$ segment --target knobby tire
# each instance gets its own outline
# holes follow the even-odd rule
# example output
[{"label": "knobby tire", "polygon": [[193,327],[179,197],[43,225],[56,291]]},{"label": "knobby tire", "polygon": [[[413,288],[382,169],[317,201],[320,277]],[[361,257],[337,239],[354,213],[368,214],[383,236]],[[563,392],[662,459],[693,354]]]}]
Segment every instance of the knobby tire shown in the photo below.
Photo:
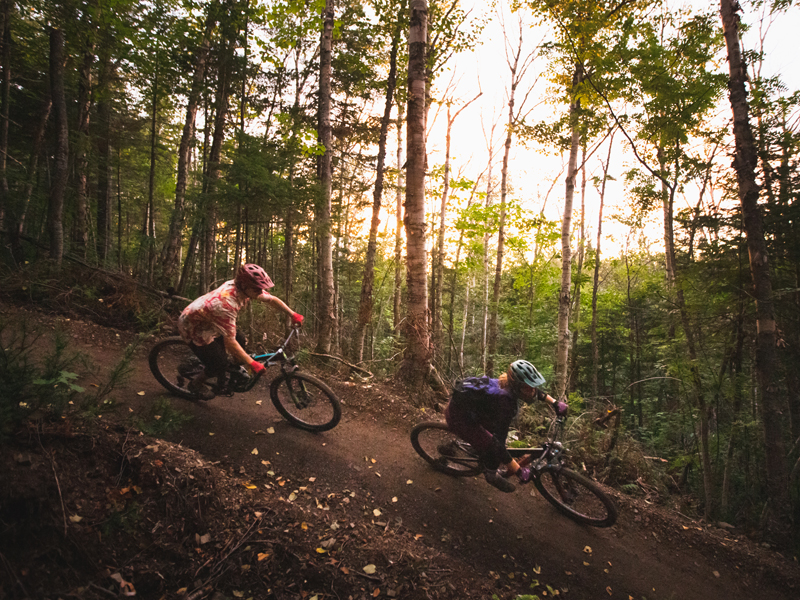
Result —
[{"label": "knobby tire", "polygon": [[605,494],[597,483],[586,477],[567,468],[555,466],[545,466],[533,480],[540,494],[564,515],[579,523],[596,527],[608,527],[614,525],[618,516],[617,508],[611,499]]},{"label": "knobby tire", "polygon": [[305,373],[296,371],[282,374],[270,384],[270,396],[275,407],[282,416],[294,426],[308,431],[321,432],[334,428],[339,422],[341,418],[341,405],[337,396],[323,381]]},{"label": "knobby tire", "polygon": [[[412,445],[417,453],[437,470],[446,474],[456,476],[473,476],[479,474],[482,470],[477,458],[469,445],[462,441],[448,429],[446,423],[432,421],[420,423],[412,429],[410,436]],[[448,446],[452,449],[446,456],[439,452],[439,446]]]},{"label": "knobby tire", "polygon": [[186,378],[182,384],[178,369],[180,363],[186,361],[199,361],[187,344],[180,336],[165,338],[153,346],[148,356],[149,367],[156,380],[173,395],[196,401],[197,396],[186,388],[190,379]]}]

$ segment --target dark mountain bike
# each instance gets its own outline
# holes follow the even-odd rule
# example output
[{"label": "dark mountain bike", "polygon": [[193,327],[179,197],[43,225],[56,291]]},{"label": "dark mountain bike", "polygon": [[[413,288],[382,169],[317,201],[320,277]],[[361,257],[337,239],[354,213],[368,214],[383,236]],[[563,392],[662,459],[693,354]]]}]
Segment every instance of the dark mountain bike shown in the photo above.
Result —
[{"label": "dark mountain bike", "polygon": [[[341,404],[335,393],[322,381],[308,374],[301,372],[294,356],[286,353],[287,346],[292,337],[299,335],[297,327],[293,327],[288,336],[276,351],[268,353],[252,354],[252,358],[267,367],[280,364],[281,374],[270,383],[270,396],[273,404],[280,414],[293,425],[304,430],[319,432],[329,430],[337,425],[341,417]],[[154,345],[149,354],[149,366],[157,381],[174,395],[197,402],[200,397],[188,389],[188,385],[203,369],[203,365],[183,339],[177,336],[164,339]],[[230,395],[251,391],[265,371],[252,377],[243,365],[229,365],[227,381],[223,388],[212,388],[216,395]]]},{"label": "dark mountain bike", "polygon": [[[618,512],[614,503],[593,480],[566,467],[568,461],[565,448],[559,440],[563,429],[564,417],[556,417],[551,426],[548,440],[539,448],[523,448],[507,447],[509,452],[521,466],[529,466],[532,471],[532,481],[541,495],[566,516],[579,523],[596,527],[610,527],[617,521]],[[411,429],[411,441],[416,452],[436,469],[447,474],[457,476],[473,476],[483,472],[478,456],[473,448],[449,430],[445,422],[424,422]]]}]

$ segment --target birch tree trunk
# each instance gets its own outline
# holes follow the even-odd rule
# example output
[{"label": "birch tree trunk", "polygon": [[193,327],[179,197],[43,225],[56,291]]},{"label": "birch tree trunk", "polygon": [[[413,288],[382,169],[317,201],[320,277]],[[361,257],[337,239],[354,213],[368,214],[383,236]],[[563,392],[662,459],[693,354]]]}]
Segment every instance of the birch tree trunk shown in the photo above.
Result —
[{"label": "birch tree trunk", "polygon": [[318,162],[318,175],[322,192],[322,197],[317,213],[317,233],[320,245],[319,268],[320,293],[318,310],[319,324],[319,333],[317,343],[317,352],[325,354],[330,352],[336,328],[335,297],[333,263],[333,236],[331,226],[332,159],[332,139],[330,118],[331,100],[332,33],[334,22],[334,13],[333,0],[326,0],[323,17],[323,30],[321,35],[320,56],[320,79],[318,129],[319,140],[325,150]]},{"label": "birch tree trunk", "polygon": [[721,0],[721,12],[730,72],[729,88],[736,150],[734,161],[747,243],[754,295],[756,302],[757,335],[756,340],[756,371],[761,400],[765,447],[765,466],[768,500],[762,524],[764,535],[772,542],[783,546],[788,542],[791,529],[790,506],[788,486],[788,473],[783,437],[778,372],[779,368],[776,352],[777,330],[774,313],[769,257],[762,227],[762,218],[758,205],[759,189],[755,176],[757,156],[750,123],[746,86],[746,68],[739,43],[738,16],[739,4],[733,0]]},{"label": "birch tree trunk", "polygon": [[[566,391],[568,358],[570,338],[569,329],[570,296],[571,278],[571,248],[570,241],[572,221],[573,201],[577,171],[577,160],[580,144],[579,114],[580,106],[580,100],[574,98],[570,106],[569,117],[571,133],[571,141],[565,190],[565,199],[561,233],[562,261],[562,271],[557,326],[557,344],[555,374],[555,390],[557,399],[563,397]],[[573,79],[572,90],[576,90],[582,79],[582,65],[576,64]]]},{"label": "birch tree trunk", "polygon": [[430,342],[427,309],[427,263],[425,214],[426,128],[426,74],[428,5],[427,0],[410,0],[409,40],[408,93],[407,144],[405,214],[404,223],[407,242],[407,267],[406,276],[408,299],[403,331],[405,335],[406,347],[400,370],[401,377],[411,388],[422,389],[431,367]]}]

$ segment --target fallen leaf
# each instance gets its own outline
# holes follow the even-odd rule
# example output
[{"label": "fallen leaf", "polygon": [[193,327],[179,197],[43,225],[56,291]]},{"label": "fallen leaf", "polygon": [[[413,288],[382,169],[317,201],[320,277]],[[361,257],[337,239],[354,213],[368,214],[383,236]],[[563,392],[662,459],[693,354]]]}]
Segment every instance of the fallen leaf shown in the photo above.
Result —
[{"label": "fallen leaf", "polygon": [[421,534],[416,534],[414,537],[415,540],[418,540],[424,536]]},{"label": "fallen leaf", "polygon": [[541,574],[541,567],[537,565],[532,569],[532,572],[538,575]]},{"label": "fallen leaf", "polygon": [[327,552],[326,550],[320,547],[318,547],[317,549],[316,547],[316,552],[320,554],[323,554]]},{"label": "fallen leaf", "polygon": [[381,589],[377,588],[373,591],[372,596],[374,597],[378,597],[376,596],[380,595],[380,590]]},{"label": "fallen leaf", "polygon": [[346,566],[342,566],[340,569],[343,574],[347,575],[349,574],[349,570]]},{"label": "fallen leaf", "polygon": [[609,585],[607,588],[606,586],[606,591],[610,597],[612,594],[612,589]]},{"label": "fallen leaf", "polygon": [[590,546],[587,546],[582,550],[586,553],[592,553],[592,550]]},{"label": "fallen leaf", "polygon": [[245,489],[257,489],[257,486],[250,483],[246,483],[243,485],[247,488]]},{"label": "fallen leaf", "polygon": [[407,480],[406,484],[409,485],[413,484],[413,480],[409,479],[410,480]]},{"label": "fallen leaf", "polygon": [[267,430],[267,433],[270,434],[274,434],[275,432],[274,428],[273,427],[269,427]]},{"label": "fallen leaf", "polygon": [[376,508],[376,509],[373,510],[373,514],[375,517],[379,517],[382,514],[380,510]]},{"label": "fallen leaf", "polygon": [[372,458],[372,459],[369,460],[374,464],[377,462],[376,459]]},{"label": "fallen leaf", "polygon": [[177,590],[176,594],[180,596],[185,595],[188,590],[188,588],[184,587]]},{"label": "fallen leaf", "polygon": [[77,515],[73,515],[69,517],[69,520],[74,523],[78,523],[84,518],[82,517]]},{"label": "fallen leaf", "polygon": [[302,522],[304,523],[301,523],[301,529],[303,530],[307,530],[308,528],[308,524],[306,522]]},{"label": "fallen leaf", "polygon": [[235,597],[240,598],[244,597],[244,592],[235,590],[231,592]]},{"label": "fallen leaf", "polygon": [[316,481],[316,477],[311,477],[307,480],[312,483]]},{"label": "fallen leaf", "polygon": [[398,502],[398,498],[397,497],[393,497],[392,500],[393,504],[394,503]]},{"label": "fallen leaf", "polygon": [[262,405],[262,400],[257,400],[256,403],[256,405],[260,405],[258,406]]},{"label": "fallen leaf", "polygon": [[718,578],[720,577],[720,573],[719,572],[715,570],[714,572],[713,570],[713,575]]},{"label": "fallen leaf", "polygon": [[259,449],[255,448],[251,451],[251,454],[256,455],[258,455],[258,450]]},{"label": "fallen leaf", "polygon": [[380,478],[381,476],[381,474],[377,472],[376,471],[375,475]]},{"label": "fallen leaf", "polygon": [[209,432],[209,436],[211,436],[216,435],[212,432]]},{"label": "fallen leaf", "polygon": [[585,561],[583,563],[584,566],[590,566],[590,563],[589,563]]},{"label": "fallen leaf", "polygon": [[293,493],[290,493],[288,500],[291,502],[295,500],[297,497],[296,493],[292,492]]},{"label": "fallen leaf", "polygon": [[137,395],[142,396],[146,395],[145,394],[145,391],[141,391],[137,393]]},{"label": "fallen leaf", "polygon": [[367,574],[374,574],[376,570],[376,566],[373,564],[369,564],[364,567],[363,566],[363,571]]},{"label": "fallen leaf", "polygon": [[262,561],[269,557],[270,554],[268,553],[258,553],[257,558],[258,561]]}]

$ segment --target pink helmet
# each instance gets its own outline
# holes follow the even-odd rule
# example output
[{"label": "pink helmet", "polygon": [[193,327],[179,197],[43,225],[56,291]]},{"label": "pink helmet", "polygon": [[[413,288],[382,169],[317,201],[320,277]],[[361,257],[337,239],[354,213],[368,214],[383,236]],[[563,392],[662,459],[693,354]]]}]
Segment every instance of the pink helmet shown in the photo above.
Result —
[{"label": "pink helmet", "polygon": [[267,290],[275,286],[274,284],[264,269],[256,264],[248,263],[240,266],[235,277],[235,282],[238,288],[242,288],[247,285],[251,285],[262,290]]}]

